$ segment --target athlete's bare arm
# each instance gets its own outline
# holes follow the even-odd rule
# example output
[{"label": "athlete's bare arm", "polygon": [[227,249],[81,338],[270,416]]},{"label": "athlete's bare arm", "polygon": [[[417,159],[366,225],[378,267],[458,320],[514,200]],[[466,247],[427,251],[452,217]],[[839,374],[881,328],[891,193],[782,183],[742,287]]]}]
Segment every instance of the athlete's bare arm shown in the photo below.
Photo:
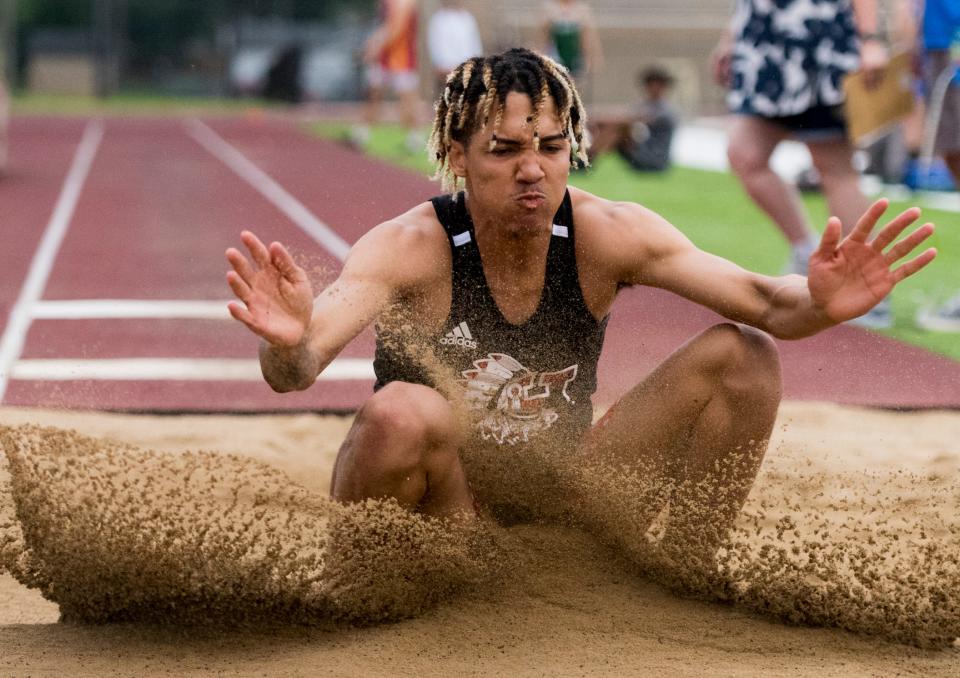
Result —
[{"label": "athlete's bare arm", "polygon": [[413,298],[435,285],[438,269],[442,276],[443,266],[437,266],[437,257],[448,256],[446,238],[428,202],[397,218],[379,225],[363,236],[353,247],[338,278],[315,298],[307,276],[280,243],[263,244],[254,234],[245,231],[240,237],[250,254],[250,261],[236,248],[227,249],[226,256],[233,269],[227,273],[228,283],[238,299],[228,305],[231,315],[263,339],[260,352],[261,365],[266,381],[279,392],[307,389],[344,347],[393,303]]},{"label": "athlete's bare arm", "polygon": [[894,285],[931,262],[937,253],[932,247],[904,263],[899,263],[933,233],[933,224],[925,224],[894,245],[890,244],[921,215],[918,208],[910,208],[886,224],[871,240],[870,234],[887,207],[887,200],[879,200],[870,207],[847,238],[841,240],[839,219],[830,218],[818,249],[810,259],[809,277],[794,275],[771,277],[747,271],[731,262],[696,248],[683,234],[658,215],[634,203],[613,203],[579,192],[580,200],[591,220],[591,244],[600,260],[606,262],[618,284],[642,284],[667,289],[712,309],[730,319],[760,328],[779,338],[792,339],[808,336],[831,326],[862,315],[890,293]]}]

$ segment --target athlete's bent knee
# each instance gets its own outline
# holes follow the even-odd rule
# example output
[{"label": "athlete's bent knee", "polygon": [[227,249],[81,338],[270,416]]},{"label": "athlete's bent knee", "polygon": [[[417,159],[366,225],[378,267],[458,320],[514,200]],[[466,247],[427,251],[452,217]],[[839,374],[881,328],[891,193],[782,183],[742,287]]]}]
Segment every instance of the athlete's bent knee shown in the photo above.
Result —
[{"label": "athlete's bent knee", "polygon": [[403,450],[405,459],[393,460],[405,466],[419,466],[423,461],[423,457],[432,450],[457,447],[459,443],[459,431],[453,409],[447,400],[435,390],[423,385],[400,382],[390,382],[365,402],[358,414],[359,424],[378,437],[398,443],[389,446],[390,450]]},{"label": "athlete's bent knee", "polygon": [[434,441],[452,433],[454,429],[452,408],[445,398],[436,391],[426,386],[402,382],[391,382],[374,394],[362,407],[359,414],[364,424],[374,426],[393,436],[414,437],[429,441]]},{"label": "athlete's bent knee", "polygon": [[775,396],[779,398],[781,386],[780,361],[777,346],[769,335],[753,327],[730,323],[724,323],[711,328],[704,334],[709,340],[710,351],[709,368],[716,371],[725,388],[746,395],[754,395],[768,397]]}]

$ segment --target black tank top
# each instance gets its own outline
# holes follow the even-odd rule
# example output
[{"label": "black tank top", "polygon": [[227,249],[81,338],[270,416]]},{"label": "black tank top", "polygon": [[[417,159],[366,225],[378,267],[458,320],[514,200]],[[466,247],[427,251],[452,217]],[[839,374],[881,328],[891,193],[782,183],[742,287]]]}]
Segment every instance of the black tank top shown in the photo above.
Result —
[{"label": "black tank top", "polygon": [[[442,330],[429,340],[434,354],[457,377],[474,416],[478,435],[502,445],[514,445],[553,435],[579,437],[589,428],[592,418],[591,396],[596,389],[596,370],[608,318],[598,322],[585,304],[577,270],[572,202],[568,191],[554,219],[547,259],[545,282],[539,306],[530,318],[518,326],[505,320],[488,287],[472,223],[463,195],[432,198],[434,209],[447,234],[452,252],[452,303]],[[375,362],[376,390],[393,380],[435,385],[425,369],[404,352],[392,348],[404,342],[378,326]]]}]

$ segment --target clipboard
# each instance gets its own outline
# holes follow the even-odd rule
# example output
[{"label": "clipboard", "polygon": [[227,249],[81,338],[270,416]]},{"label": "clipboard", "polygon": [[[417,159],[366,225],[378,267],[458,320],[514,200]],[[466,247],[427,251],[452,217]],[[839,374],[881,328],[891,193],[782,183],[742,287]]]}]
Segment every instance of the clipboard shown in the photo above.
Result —
[{"label": "clipboard", "polygon": [[843,88],[845,95],[844,109],[846,118],[848,138],[856,146],[867,146],[881,137],[893,126],[912,112],[915,104],[913,85],[914,77],[912,67],[913,55],[909,52],[903,52],[892,56],[887,66],[879,72],[880,80],[873,88],[867,88],[863,71],[852,72],[843,80]]}]

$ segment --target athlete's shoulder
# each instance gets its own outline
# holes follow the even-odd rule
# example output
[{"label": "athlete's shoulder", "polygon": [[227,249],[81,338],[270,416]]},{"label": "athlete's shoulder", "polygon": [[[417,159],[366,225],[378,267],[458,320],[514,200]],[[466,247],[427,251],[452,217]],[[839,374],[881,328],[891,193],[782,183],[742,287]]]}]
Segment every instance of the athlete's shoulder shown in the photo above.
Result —
[{"label": "athlete's shoulder", "polygon": [[646,222],[656,219],[657,214],[636,202],[610,200],[575,187],[569,187],[575,224],[578,232],[611,233],[620,228],[630,228],[641,226]]},{"label": "athlete's shoulder", "polygon": [[400,285],[415,285],[433,277],[440,268],[438,264],[449,259],[449,247],[446,234],[436,215],[432,203],[427,201],[374,227],[358,240],[351,251],[350,259],[367,262],[371,266],[386,273]]},{"label": "athlete's shoulder", "polygon": [[430,201],[426,201],[399,215],[378,224],[365,235],[363,239],[369,238],[382,246],[392,248],[394,252],[412,248],[419,249],[445,245],[446,237],[444,230],[437,217],[435,209]]},{"label": "athlete's shoulder", "polygon": [[613,270],[620,281],[635,280],[634,272],[652,258],[660,257],[664,251],[683,244],[686,240],[673,226],[657,213],[635,202],[609,200],[579,189],[570,188],[578,246],[594,261]]}]

